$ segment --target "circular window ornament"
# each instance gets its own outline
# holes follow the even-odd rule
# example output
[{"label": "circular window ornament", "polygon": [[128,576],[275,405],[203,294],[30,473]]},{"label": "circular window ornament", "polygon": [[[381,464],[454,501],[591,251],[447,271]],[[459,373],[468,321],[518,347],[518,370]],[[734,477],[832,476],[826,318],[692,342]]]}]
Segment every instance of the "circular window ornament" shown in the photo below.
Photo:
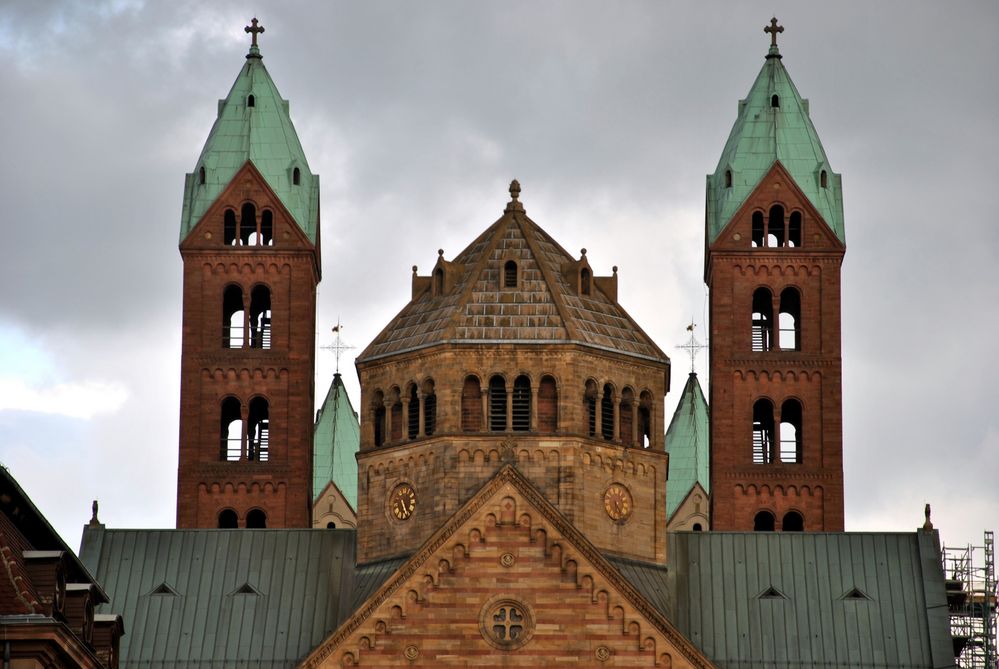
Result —
[{"label": "circular window ornament", "polygon": [[404,657],[411,662],[415,661],[419,656],[419,649],[414,645],[410,645],[405,648],[404,653]]},{"label": "circular window ornament", "polygon": [[625,522],[630,516],[633,510],[633,501],[632,496],[627,487],[619,483],[612,483],[605,491],[603,499],[604,507],[605,511],[610,518],[616,522]]},{"label": "circular window ornament", "polygon": [[507,598],[495,598],[486,603],[480,614],[480,630],[483,637],[489,644],[498,649],[508,651],[515,650],[525,645],[531,638],[534,632],[534,624],[533,613],[525,603]]},{"label": "circular window ornament", "polygon": [[407,521],[414,513],[417,501],[415,489],[410,483],[400,483],[394,488],[390,494],[388,502],[388,509],[391,516],[398,521]]},{"label": "circular window ornament", "polygon": [[611,651],[609,647],[601,645],[595,649],[594,655],[596,659],[600,662],[606,662],[611,656]]},{"label": "circular window ornament", "polygon": [[506,552],[501,555],[499,559],[500,565],[506,568],[510,568],[514,565],[516,561],[516,557],[512,553]]}]

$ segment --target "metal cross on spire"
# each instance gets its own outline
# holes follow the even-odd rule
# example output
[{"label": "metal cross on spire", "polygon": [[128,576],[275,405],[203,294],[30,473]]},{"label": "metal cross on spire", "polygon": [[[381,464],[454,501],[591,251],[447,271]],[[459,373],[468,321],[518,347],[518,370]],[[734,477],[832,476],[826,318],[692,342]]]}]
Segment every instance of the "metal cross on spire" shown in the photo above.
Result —
[{"label": "metal cross on spire", "polygon": [[343,351],[357,348],[351,345],[343,344],[341,337],[341,333],[343,326],[338,318],[337,324],[331,329],[334,336],[334,343],[331,345],[320,346],[321,349],[334,351],[336,363],[335,373],[339,374],[339,364],[341,355]]},{"label": "metal cross on spire", "polygon": [[251,47],[254,48],[258,47],[257,38],[259,33],[264,33],[265,29],[262,25],[258,26],[258,19],[254,17],[251,20],[251,25],[244,28],[245,32],[252,35]]},{"label": "metal cross on spire", "polygon": [[778,21],[776,17],[772,17],[770,24],[771,25],[764,28],[764,32],[771,34],[771,47],[776,48],[777,46],[777,37],[778,33],[782,33],[784,30],[784,26],[778,26]]},{"label": "metal cross on spire", "polygon": [[696,325],[693,321],[685,328],[690,334],[688,341],[677,347],[686,350],[691,359],[691,373],[695,373],[695,360],[696,356],[699,352],[708,347],[704,344],[702,344],[694,337],[694,330]]}]

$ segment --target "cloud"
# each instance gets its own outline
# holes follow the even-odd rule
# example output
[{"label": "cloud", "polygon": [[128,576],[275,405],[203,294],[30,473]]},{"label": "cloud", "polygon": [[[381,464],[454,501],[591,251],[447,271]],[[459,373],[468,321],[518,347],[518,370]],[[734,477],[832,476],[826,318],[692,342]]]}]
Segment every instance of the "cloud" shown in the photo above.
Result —
[{"label": "cloud", "polygon": [[24,411],[59,415],[88,420],[97,415],[116,412],[123,405],[128,396],[127,390],[119,384],[94,381],[88,381],[77,383],[62,383],[50,386],[34,387],[22,379],[0,377],[0,411]]}]

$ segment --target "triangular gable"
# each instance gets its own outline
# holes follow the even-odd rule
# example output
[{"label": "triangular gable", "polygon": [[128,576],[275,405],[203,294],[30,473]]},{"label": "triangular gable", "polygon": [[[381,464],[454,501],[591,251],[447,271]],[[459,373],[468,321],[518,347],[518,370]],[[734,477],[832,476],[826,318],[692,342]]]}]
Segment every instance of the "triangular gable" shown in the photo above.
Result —
[{"label": "triangular gable", "polygon": [[333,481],[329,481],[317,497],[313,505],[313,527],[326,528],[329,522],[334,522],[337,529],[356,528],[357,524],[357,517],[356,512],[347,498]]},{"label": "triangular gable", "polygon": [[613,656],[631,666],[707,667],[714,666],[654,608],[516,469],[506,465],[416,552],[325,641],[302,662],[303,667],[338,667],[361,663],[366,666],[400,666],[404,665],[502,667],[514,662],[526,666],[548,666],[554,658],[576,667],[601,667]]},{"label": "triangular gable", "polygon": [[[702,530],[708,530],[710,521],[709,510],[709,496],[700,483],[696,481],[667,520],[667,531],[671,531],[693,529],[685,525],[695,522],[702,522]],[[695,495],[700,495],[704,502],[702,508],[698,510],[695,504]]]}]

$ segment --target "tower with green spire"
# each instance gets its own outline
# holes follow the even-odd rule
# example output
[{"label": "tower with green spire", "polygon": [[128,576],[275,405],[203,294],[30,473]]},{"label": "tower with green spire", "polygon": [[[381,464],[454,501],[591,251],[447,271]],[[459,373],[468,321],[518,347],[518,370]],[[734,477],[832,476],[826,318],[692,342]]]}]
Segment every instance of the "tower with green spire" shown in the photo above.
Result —
[{"label": "tower with green spire", "polygon": [[709,409],[696,373],[691,370],[666,433],[666,445],[669,456],[669,478],[666,494],[667,531],[682,530],[706,530],[709,526],[708,506],[710,489],[709,466]]},{"label": "tower with green spire", "polygon": [[711,527],[717,530],[843,531],[842,425],[840,321],[840,270],[845,251],[841,177],[833,171],[811,119],[808,101],[802,98],[784,66],[776,37],[783,29],[774,18],[766,29],[772,40],[762,68],[745,99],[739,102],[738,115],[714,173],[707,177],[705,279],[710,291],[710,339]]},{"label": "tower with green spire", "polygon": [[252,35],[252,45],[227,97],[218,103],[218,115],[192,172],[186,176],[180,234],[180,250],[184,267],[180,432],[177,527],[309,527],[311,523],[315,321],[316,287],[320,279],[319,230],[319,179],[311,171],[284,101],[263,63],[256,36],[264,30],[255,20],[245,30]]}]

